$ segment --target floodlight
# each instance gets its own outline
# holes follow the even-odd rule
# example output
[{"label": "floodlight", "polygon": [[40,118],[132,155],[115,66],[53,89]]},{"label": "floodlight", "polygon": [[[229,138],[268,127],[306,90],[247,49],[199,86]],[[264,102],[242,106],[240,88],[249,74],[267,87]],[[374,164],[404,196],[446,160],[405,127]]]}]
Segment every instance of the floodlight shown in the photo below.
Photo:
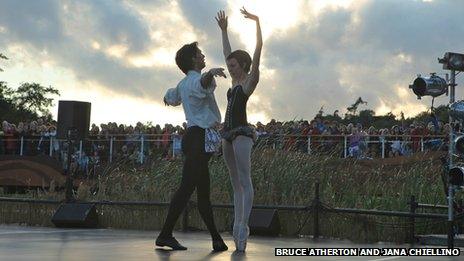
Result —
[{"label": "floodlight", "polygon": [[460,100],[453,103],[449,106],[449,113],[454,119],[463,121],[464,119],[464,100]]},{"label": "floodlight", "polygon": [[443,58],[438,58],[439,63],[443,64],[443,69],[450,70],[460,71],[464,71],[464,54],[450,52],[446,52]]},{"label": "floodlight", "polygon": [[460,166],[456,166],[458,167],[454,167],[449,170],[449,178],[450,184],[458,186],[463,186],[464,184],[464,168]]},{"label": "floodlight", "polygon": [[444,79],[436,75],[432,73],[430,77],[423,77],[419,75],[409,87],[417,96],[419,100],[423,96],[428,96],[437,97],[445,93],[447,93],[448,89],[448,85],[445,79]]},{"label": "floodlight", "polygon": [[462,136],[458,136],[455,140],[455,151],[460,154],[464,155],[464,135],[460,135]]}]

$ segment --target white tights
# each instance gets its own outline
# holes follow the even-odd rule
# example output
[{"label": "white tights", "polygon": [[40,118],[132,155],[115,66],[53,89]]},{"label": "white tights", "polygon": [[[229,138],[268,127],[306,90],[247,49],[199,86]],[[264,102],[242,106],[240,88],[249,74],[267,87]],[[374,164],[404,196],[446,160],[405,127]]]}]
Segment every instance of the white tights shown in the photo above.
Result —
[{"label": "white tights", "polygon": [[234,238],[238,238],[240,240],[246,240],[249,233],[248,222],[252,207],[254,192],[250,173],[251,167],[251,150],[253,145],[253,141],[250,137],[242,136],[238,136],[233,140],[232,144],[223,139],[222,145],[224,158],[229,171],[231,181],[234,193],[234,223],[233,232]]}]

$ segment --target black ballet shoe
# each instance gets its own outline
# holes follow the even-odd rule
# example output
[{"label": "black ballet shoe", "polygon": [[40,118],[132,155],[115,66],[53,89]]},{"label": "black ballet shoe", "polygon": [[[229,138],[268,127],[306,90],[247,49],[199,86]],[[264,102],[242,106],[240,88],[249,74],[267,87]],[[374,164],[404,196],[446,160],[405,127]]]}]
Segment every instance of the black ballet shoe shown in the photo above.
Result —
[{"label": "black ballet shoe", "polygon": [[218,240],[213,240],[212,244],[213,246],[213,251],[217,252],[222,251],[227,251],[228,249],[227,245],[226,245],[222,239],[216,239]]},{"label": "black ballet shoe", "polygon": [[174,250],[187,250],[187,247],[182,246],[174,237],[170,237],[164,238],[158,237],[156,240],[156,246],[164,247],[166,246],[171,248]]}]

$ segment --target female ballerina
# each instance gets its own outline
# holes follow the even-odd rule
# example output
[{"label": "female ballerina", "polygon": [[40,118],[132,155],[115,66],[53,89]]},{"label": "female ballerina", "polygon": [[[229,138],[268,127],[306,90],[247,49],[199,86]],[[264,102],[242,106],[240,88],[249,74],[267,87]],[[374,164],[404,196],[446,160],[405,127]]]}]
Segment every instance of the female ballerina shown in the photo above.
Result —
[{"label": "female ballerina", "polygon": [[262,45],[263,45],[260,25],[258,16],[251,14],[243,7],[240,12],[247,18],[256,21],[256,29],[257,41],[255,51],[252,59],[246,51],[238,50],[231,52],[231,48],[227,32],[227,17],[224,11],[218,11],[216,20],[222,32],[223,53],[226,60],[227,67],[232,79],[232,86],[227,93],[227,98],[228,102],[222,135],[223,139],[222,145],[224,158],[229,172],[234,194],[234,217],[233,236],[237,251],[245,251],[249,231],[248,222],[252,207],[253,197],[253,189],[250,171],[251,167],[251,150],[254,142],[255,132],[253,128],[247,123],[246,106],[247,100],[254,91],[259,81],[259,68]]}]

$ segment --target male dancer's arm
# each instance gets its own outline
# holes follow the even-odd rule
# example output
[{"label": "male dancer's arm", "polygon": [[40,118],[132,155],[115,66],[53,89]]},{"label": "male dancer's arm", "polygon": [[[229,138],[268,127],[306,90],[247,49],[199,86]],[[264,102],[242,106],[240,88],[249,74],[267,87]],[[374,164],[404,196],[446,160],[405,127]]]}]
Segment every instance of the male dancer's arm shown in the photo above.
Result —
[{"label": "male dancer's arm", "polygon": [[181,103],[181,98],[178,92],[177,86],[176,88],[172,88],[168,89],[165,95],[163,100],[165,105],[168,106],[179,106]]},{"label": "male dancer's arm", "polygon": [[201,86],[205,89],[207,89],[211,84],[215,76],[220,76],[226,78],[227,78],[224,72],[224,68],[212,68],[207,72],[203,74],[202,75],[200,80]]},{"label": "male dancer's arm", "polygon": [[254,20],[256,23],[256,32],[257,40],[255,50],[252,61],[251,68],[250,76],[248,84],[245,85],[244,91],[247,96],[251,95],[255,89],[259,81],[260,72],[259,69],[261,52],[263,44],[261,29],[259,19],[259,17],[250,13],[244,8],[242,8],[241,11],[243,15],[247,18]]},{"label": "male dancer's arm", "polygon": [[223,50],[224,58],[227,59],[231,52],[231,46],[229,41],[227,29],[228,23],[228,18],[223,10],[222,10],[217,13],[217,17],[215,17],[216,20],[221,30],[222,34],[222,38]]}]

